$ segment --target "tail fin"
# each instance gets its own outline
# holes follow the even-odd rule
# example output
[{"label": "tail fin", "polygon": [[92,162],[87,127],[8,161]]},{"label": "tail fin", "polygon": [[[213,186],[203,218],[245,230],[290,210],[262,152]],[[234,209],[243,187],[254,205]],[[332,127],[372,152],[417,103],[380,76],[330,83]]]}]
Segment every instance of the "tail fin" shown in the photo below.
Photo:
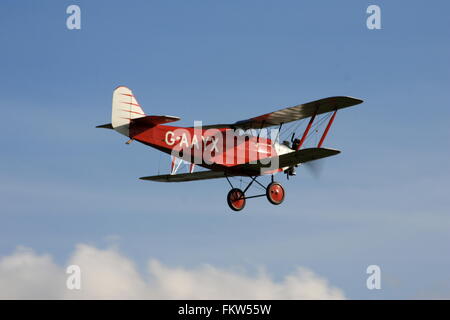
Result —
[{"label": "tail fin", "polygon": [[132,119],[147,117],[130,89],[124,86],[120,86],[115,89],[113,93],[112,106],[112,128],[118,132],[128,137],[129,135],[129,126]]},{"label": "tail fin", "polygon": [[113,91],[112,108],[112,119],[111,123],[97,126],[99,128],[113,129],[118,132],[126,136],[131,138],[137,134],[159,124],[163,124],[180,120],[180,118],[166,115],[162,116],[153,115],[147,116],[142,109],[134,96],[132,91],[128,88],[123,86],[119,86]]}]

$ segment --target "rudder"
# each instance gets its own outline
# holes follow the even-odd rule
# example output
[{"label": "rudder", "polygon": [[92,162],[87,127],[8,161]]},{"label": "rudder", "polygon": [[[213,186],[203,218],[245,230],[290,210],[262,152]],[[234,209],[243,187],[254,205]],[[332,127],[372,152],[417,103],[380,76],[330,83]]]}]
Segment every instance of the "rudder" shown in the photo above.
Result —
[{"label": "rudder", "polygon": [[139,118],[146,117],[146,115],[133,94],[132,90],[124,86],[120,86],[115,89],[113,93],[112,106],[112,119],[111,123],[113,129],[122,134],[129,137],[129,127],[131,120]]}]

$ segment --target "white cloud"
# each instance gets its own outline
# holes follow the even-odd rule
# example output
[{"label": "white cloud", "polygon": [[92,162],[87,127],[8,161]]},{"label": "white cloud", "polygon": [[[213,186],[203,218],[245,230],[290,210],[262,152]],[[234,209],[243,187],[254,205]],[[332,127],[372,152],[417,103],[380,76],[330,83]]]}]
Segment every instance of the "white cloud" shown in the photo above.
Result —
[{"label": "white cloud", "polygon": [[54,264],[50,256],[46,255],[36,255],[31,249],[19,247],[14,254],[0,259],[0,299],[9,299],[13,298],[28,299],[38,298],[43,299],[47,299],[58,298],[65,288],[65,275],[61,268]]},{"label": "white cloud", "polygon": [[327,281],[309,270],[301,267],[277,283],[263,270],[254,275],[223,269],[207,265],[192,269],[168,267],[156,260],[150,260],[145,275],[139,273],[134,263],[128,258],[122,255],[114,248],[103,250],[87,245],[79,244],[66,265],[79,265],[81,269],[81,290],[67,290],[66,285],[67,275],[63,266],[58,266],[49,255],[39,255],[31,249],[19,247],[12,255],[0,258],[0,299],[166,299],[345,299],[342,290],[330,286]]}]

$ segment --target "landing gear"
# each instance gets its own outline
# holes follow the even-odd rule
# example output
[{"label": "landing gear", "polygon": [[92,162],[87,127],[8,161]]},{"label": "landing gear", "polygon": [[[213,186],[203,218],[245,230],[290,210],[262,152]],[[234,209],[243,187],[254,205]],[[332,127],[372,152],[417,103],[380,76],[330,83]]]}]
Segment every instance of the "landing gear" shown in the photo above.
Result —
[{"label": "landing gear", "polygon": [[243,209],[244,208],[246,203],[246,199],[243,191],[237,188],[232,188],[229,192],[227,196],[227,201],[230,208],[235,211],[239,211]]},{"label": "landing gear", "polygon": [[[256,180],[257,177],[249,177],[252,179],[245,189],[243,190],[233,187],[227,176],[226,177],[232,189],[229,192],[227,196],[227,202],[230,208],[235,211],[240,211],[244,208],[246,203],[246,199],[254,198],[259,197],[267,197],[270,203],[277,205],[281,204],[284,200],[285,196],[285,191],[281,184],[273,181],[273,176],[272,178],[272,182],[266,187]],[[246,192],[253,183],[254,181],[267,191],[263,194],[250,196],[246,196]]]},{"label": "landing gear", "polygon": [[272,182],[267,186],[266,191],[266,195],[269,202],[275,205],[279,205],[283,202],[285,197],[285,193],[284,189],[280,183],[276,182]]}]

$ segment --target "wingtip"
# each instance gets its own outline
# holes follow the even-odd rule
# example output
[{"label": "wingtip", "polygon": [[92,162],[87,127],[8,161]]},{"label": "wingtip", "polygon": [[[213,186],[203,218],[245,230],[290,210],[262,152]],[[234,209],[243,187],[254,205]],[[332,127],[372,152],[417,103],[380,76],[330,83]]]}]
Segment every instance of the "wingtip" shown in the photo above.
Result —
[{"label": "wingtip", "polygon": [[364,100],[359,98],[351,97],[347,97],[353,100],[355,104],[354,105],[360,104],[364,102]]},{"label": "wingtip", "polygon": [[157,178],[157,176],[143,176],[145,177],[141,177],[137,178],[140,180],[147,181],[160,181]]}]

